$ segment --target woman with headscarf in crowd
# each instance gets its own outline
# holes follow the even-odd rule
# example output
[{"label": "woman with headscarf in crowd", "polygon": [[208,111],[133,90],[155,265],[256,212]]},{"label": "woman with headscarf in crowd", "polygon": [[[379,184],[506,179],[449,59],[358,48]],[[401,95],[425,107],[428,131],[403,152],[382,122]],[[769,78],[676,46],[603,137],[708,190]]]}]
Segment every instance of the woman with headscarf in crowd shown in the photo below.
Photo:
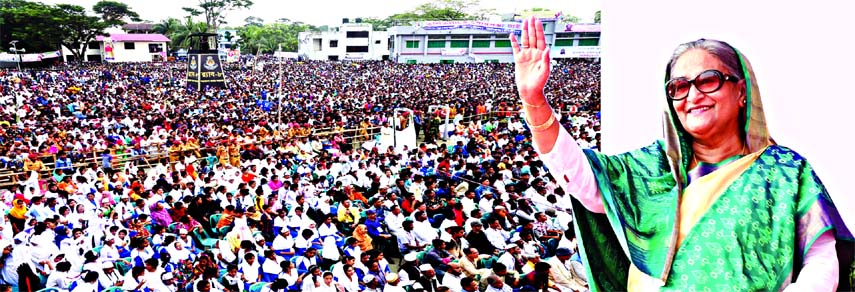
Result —
[{"label": "woman with headscarf in crowd", "polygon": [[152,220],[152,223],[163,227],[167,227],[173,222],[168,210],[164,206],[165,203],[161,202],[157,202],[150,207],[150,212]]},{"label": "woman with headscarf in crowd", "polygon": [[366,225],[361,224],[356,227],[353,233],[352,237],[357,240],[357,244],[362,252],[363,253],[373,249],[372,240],[368,232]]},{"label": "woman with headscarf in crowd", "polygon": [[8,213],[9,217],[8,217],[13,227],[15,235],[21,231],[24,230],[25,225],[27,217],[28,209],[25,202],[21,199],[13,199],[13,206]]}]

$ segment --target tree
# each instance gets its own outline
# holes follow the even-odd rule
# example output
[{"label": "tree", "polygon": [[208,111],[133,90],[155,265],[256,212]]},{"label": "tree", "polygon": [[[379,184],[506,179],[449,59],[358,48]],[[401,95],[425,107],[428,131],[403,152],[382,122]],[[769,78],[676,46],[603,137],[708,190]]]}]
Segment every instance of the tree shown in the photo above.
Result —
[{"label": "tree", "polygon": [[596,23],[601,23],[601,10],[600,12],[599,10],[595,12],[594,21]]},{"label": "tree", "polygon": [[384,31],[388,29],[388,28],[392,26],[392,22],[389,18],[383,19],[381,19],[373,17],[367,17],[369,18],[364,18],[362,19],[363,23],[367,23],[372,25],[373,29],[376,31]]},{"label": "tree", "polygon": [[244,20],[247,26],[253,25],[254,26],[262,26],[264,22],[264,20],[258,17],[253,16],[249,16]]},{"label": "tree", "polygon": [[132,10],[128,5],[120,2],[105,0],[97,2],[93,7],[93,11],[101,16],[104,22],[111,26],[117,26],[125,24],[125,19],[127,18],[133,21],[142,21],[137,13]]},{"label": "tree", "polygon": [[87,15],[85,10],[82,6],[67,4],[56,4],[58,10],[57,17],[57,29],[62,35],[61,44],[69,50],[78,62],[83,61],[83,53],[87,45],[90,41],[94,40],[96,36],[104,34],[104,30],[110,26],[99,17]]},{"label": "tree", "polygon": [[251,0],[198,0],[198,7],[184,7],[183,9],[188,12],[192,16],[205,16],[206,31],[211,32],[216,32],[220,25],[225,23],[225,16],[228,12],[239,9],[248,8],[255,3]]},{"label": "tree", "polygon": [[51,29],[58,25],[56,20],[60,18],[60,12],[56,7],[47,5],[37,2],[32,2],[21,0],[0,0],[0,44],[6,45],[13,40],[19,40],[18,49],[24,48],[29,52],[38,52],[51,51],[59,49],[58,45],[62,36],[61,32],[56,29]]}]

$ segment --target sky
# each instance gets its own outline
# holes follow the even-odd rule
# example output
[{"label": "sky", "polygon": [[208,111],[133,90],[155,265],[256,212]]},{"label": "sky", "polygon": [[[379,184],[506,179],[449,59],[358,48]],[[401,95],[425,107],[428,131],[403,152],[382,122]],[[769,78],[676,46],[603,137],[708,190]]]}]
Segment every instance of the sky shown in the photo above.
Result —
[{"label": "sky", "polygon": [[[358,0],[315,0],[303,2],[284,0],[254,0],[255,4],[248,10],[233,11],[227,16],[228,26],[239,26],[244,24],[244,19],[250,16],[259,17],[269,23],[281,18],[285,18],[319,26],[324,25],[340,25],[342,18],[373,17],[385,18],[390,15],[407,11],[430,1],[422,0]],[[540,7],[561,11],[565,14],[577,16],[584,22],[592,22],[594,14],[601,6],[601,0],[531,0],[527,1],[511,0],[482,0],[481,6],[487,8],[495,8],[497,12],[501,14],[519,11],[534,7]],[[155,22],[170,17],[182,18],[188,14],[181,7],[189,7],[197,4],[199,0],[116,0],[126,3],[144,19]],[[45,4],[73,3],[90,9],[99,0],[41,0]],[[300,3],[300,7],[291,3]]]}]

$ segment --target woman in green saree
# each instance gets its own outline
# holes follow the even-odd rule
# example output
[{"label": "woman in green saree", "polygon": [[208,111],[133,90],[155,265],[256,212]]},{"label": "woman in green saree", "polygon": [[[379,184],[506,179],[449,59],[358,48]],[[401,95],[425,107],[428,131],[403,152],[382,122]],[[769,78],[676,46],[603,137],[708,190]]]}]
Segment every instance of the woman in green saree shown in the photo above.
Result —
[{"label": "woman in green saree", "polygon": [[758,85],[750,64],[744,56],[724,42],[703,39],[678,46],[666,69],[664,124],[665,138],[641,149],[617,155],[609,156],[580,148],[559,124],[542,91],[550,71],[549,52],[540,21],[533,18],[524,22],[520,42],[512,35],[517,85],[537,152],[564,189],[573,196],[574,224],[580,239],[579,250],[587,269],[590,288],[594,291],[674,291],[678,290],[737,291],[827,291],[851,289],[851,268],[854,250],[852,233],[847,229],[826,190],[808,162],[793,150],[776,144],[767,131]]}]

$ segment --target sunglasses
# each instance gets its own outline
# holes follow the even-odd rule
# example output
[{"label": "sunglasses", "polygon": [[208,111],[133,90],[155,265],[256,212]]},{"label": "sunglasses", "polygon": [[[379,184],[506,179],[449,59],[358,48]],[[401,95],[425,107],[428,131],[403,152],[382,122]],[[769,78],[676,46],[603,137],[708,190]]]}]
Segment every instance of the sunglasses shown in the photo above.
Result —
[{"label": "sunglasses", "polygon": [[720,89],[726,81],[736,82],[740,79],[732,75],[725,74],[717,70],[711,69],[702,72],[693,79],[690,80],[684,77],[675,78],[668,81],[665,85],[666,93],[668,98],[673,101],[678,101],[687,98],[692,84],[699,91],[707,94],[712,93]]}]

